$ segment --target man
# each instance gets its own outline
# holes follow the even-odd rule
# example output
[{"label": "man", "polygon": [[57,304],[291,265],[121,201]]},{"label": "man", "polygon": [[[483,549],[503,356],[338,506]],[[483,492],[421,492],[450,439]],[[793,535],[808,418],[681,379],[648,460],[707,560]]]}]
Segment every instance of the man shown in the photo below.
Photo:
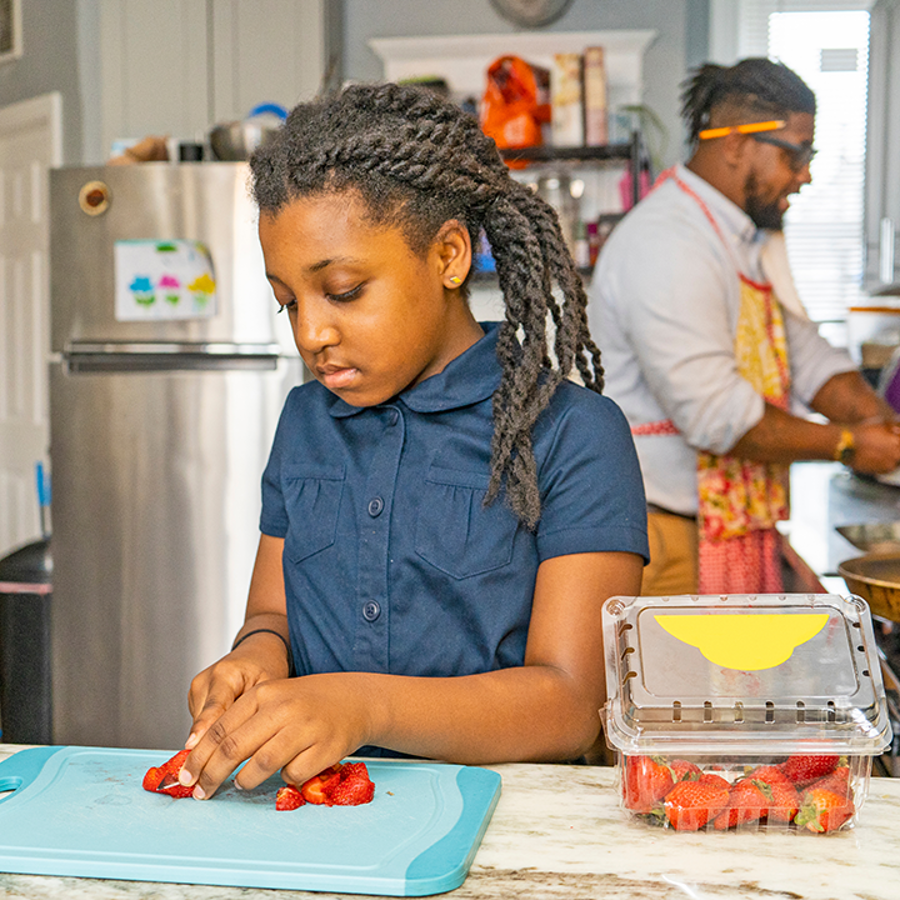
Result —
[{"label": "man", "polygon": [[890,409],[865,382],[847,355],[822,339],[794,297],[790,273],[766,260],[792,195],[810,181],[815,109],[815,95],[791,69],[765,59],[746,59],[729,68],[706,64],[686,83],[682,110],[694,148],[689,161],[662,174],[654,190],[617,226],[603,249],[592,284],[591,325],[603,351],[607,394],[617,401],[630,421],[641,462],[649,508],[651,562],[644,574],[643,594],[767,592],[782,590],[777,521],[788,516],[788,465],[795,460],[838,460],[864,473],[885,473],[900,465],[900,430]]}]

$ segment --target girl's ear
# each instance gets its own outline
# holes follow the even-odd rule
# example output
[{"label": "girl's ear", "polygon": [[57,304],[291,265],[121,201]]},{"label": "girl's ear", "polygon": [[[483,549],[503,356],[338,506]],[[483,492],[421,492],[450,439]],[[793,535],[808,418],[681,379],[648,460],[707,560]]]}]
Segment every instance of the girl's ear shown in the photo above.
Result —
[{"label": "girl's ear", "polygon": [[458,220],[452,219],[442,225],[432,245],[432,253],[437,273],[447,289],[456,289],[465,281],[472,264],[472,251],[471,240],[468,230]]}]

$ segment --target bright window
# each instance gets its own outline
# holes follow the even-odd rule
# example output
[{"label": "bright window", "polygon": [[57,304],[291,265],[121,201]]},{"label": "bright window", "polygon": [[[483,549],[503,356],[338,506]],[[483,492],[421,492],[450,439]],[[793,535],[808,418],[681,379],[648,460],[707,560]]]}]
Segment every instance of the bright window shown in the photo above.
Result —
[{"label": "bright window", "polygon": [[864,301],[863,279],[865,262],[864,205],[865,148],[869,29],[868,3],[863,0],[842,3],[837,0],[743,0],[738,26],[740,56],[765,55],[785,63],[800,75],[817,96],[815,144],[819,151],[811,166],[812,182],[794,197],[785,219],[785,233],[791,266],[798,290],[813,320],[823,323],[822,332],[839,341],[848,308]]}]

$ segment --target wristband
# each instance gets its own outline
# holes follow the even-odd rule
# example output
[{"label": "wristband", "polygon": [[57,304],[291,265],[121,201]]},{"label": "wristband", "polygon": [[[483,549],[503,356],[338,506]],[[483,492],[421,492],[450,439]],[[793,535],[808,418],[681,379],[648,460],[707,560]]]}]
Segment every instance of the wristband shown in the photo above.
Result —
[{"label": "wristband", "polygon": [[243,642],[251,636],[261,633],[269,633],[279,638],[284,643],[287,653],[287,658],[290,675],[293,671],[292,651],[289,641],[279,632],[275,630],[266,628],[260,628],[248,632],[235,640],[230,650],[233,651]]},{"label": "wristband", "polygon": [[853,455],[855,447],[855,443],[853,433],[848,429],[843,429],[839,440],[835,448],[833,456],[834,460],[840,462],[845,465],[849,465]]}]

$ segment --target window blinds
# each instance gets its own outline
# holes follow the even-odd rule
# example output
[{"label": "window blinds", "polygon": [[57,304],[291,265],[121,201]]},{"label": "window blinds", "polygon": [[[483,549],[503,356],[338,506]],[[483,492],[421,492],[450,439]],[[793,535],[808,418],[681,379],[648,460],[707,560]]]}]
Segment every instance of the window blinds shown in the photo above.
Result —
[{"label": "window blinds", "polygon": [[780,60],[797,72],[817,95],[816,142],[819,152],[810,169],[814,181],[793,198],[784,222],[788,253],[797,287],[812,319],[819,322],[844,322],[849,307],[863,302],[864,246],[863,200],[864,192],[867,76],[868,72],[868,11],[872,0],[745,0],[739,6],[738,43],[740,57],[765,56]]}]

